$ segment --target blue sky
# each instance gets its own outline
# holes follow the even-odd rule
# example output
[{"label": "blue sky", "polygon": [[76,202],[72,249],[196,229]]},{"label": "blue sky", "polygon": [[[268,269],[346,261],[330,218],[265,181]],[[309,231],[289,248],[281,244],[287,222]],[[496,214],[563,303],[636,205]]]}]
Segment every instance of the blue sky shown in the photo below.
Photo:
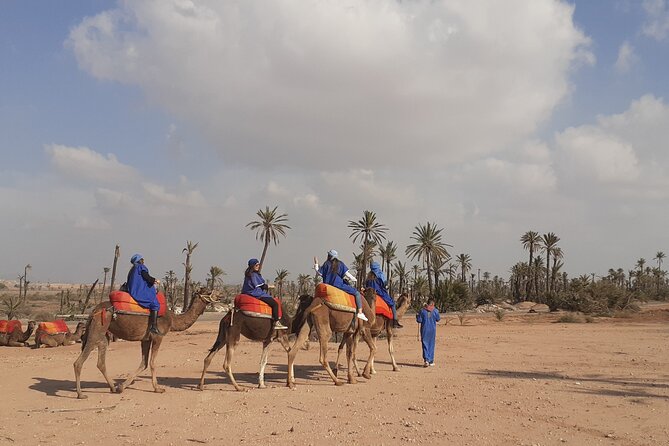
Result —
[{"label": "blue sky", "polygon": [[140,250],[155,275],[181,268],[181,252],[186,240],[199,241],[195,272],[202,280],[210,265],[220,265],[235,283],[247,258],[259,255],[260,245],[244,226],[266,204],[288,213],[292,228],[285,241],[270,250],[267,270],[286,268],[295,276],[309,270],[311,257],[333,248],[353,256],[346,223],[372,208],[403,252],[415,224],[432,221],[443,227],[453,255],[469,252],[476,268],[506,277],[512,264],[526,257],[517,239],[528,229],[559,234],[567,273],[605,273],[611,267],[631,269],[638,258],[652,259],[658,250],[669,250],[667,231],[667,139],[669,135],[669,5],[666,0],[560,2],[551,0],[493,2],[476,9],[466,2],[322,1],[304,5],[296,1],[234,3],[230,2],[4,1],[0,6],[0,186],[1,232],[0,278],[14,279],[26,263],[32,263],[35,280],[90,282],[100,274],[117,242],[125,258]]}]

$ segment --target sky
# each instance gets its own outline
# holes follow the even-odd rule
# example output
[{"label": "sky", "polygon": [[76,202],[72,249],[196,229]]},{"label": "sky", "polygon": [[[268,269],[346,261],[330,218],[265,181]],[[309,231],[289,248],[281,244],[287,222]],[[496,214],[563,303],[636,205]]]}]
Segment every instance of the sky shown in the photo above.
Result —
[{"label": "sky", "polygon": [[559,235],[567,274],[606,274],[609,268],[633,269],[639,257],[652,264],[657,251],[669,252],[669,81],[669,0],[448,0],[287,0],[265,1],[173,0],[93,1],[3,0],[0,11],[0,278],[15,279],[29,263],[31,281],[91,283],[112,263],[115,244],[121,245],[120,272],[124,275],[131,255],[140,252],[154,277],[173,269],[182,276],[186,241],[200,243],[193,256],[195,280],[204,280],[211,265],[225,269],[227,283],[239,283],[247,259],[261,255],[262,245],[245,225],[266,205],[288,215],[289,232],[270,250],[262,273],[271,281],[277,269],[288,269],[292,278],[311,271],[312,258],[334,248],[349,265],[357,248],[346,225],[371,209],[388,228],[387,237],[398,245],[399,260],[414,263],[403,254],[417,224],[438,224],[452,255],[470,254],[474,270],[507,277],[512,265],[529,257],[518,239],[528,230]]}]

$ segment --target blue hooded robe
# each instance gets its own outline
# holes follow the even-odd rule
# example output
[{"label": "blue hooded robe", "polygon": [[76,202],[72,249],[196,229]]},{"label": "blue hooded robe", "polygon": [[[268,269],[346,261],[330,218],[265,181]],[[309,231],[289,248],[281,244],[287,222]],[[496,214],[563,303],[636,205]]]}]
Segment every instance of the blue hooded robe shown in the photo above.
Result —
[{"label": "blue hooded robe", "polygon": [[148,276],[148,268],[137,261],[128,273],[127,284],[129,294],[134,298],[141,307],[154,311],[159,310],[160,306],[157,297],[157,291],[153,286],[153,284],[149,284],[142,275],[144,271]]},{"label": "blue hooded robe", "polygon": [[420,325],[420,331],[422,347],[423,360],[429,363],[434,363],[434,353],[436,337],[436,324],[440,319],[440,314],[436,308],[432,308],[430,309],[426,306],[419,311],[416,315],[416,320]]}]

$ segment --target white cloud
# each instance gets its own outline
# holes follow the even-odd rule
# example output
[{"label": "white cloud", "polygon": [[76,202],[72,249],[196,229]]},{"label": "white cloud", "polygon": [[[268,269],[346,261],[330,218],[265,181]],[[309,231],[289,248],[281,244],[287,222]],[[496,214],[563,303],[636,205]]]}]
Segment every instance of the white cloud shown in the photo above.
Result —
[{"label": "white cloud", "polygon": [[244,1],[240,3],[137,0],[86,19],[73,29],[68,42],[82,68],[96,77],[140,86],[151,100],[205,133],[229,162],[268,166],[285,165],[343,169],[353,162],[371,169],[400,164],[408,166],[447,165],[480,156],[520,142],[542,124],[570,91],[567,74],[580,61],[593,62],[588,39],[572,22],[573,6],[556,0],[471,2],[467,0],[400,2],[393,0]]},{"label": "white cloud", "polygon": [[206,206],[206,201],[200,191],[193,190],[191,191],[184,191],[179,193],[175,192],[168,192],[165,186],[149,183],[143,183],[143,188],[148,202],[152,204],[159,205],[199,207]]},{"label": "white cloud", "polygon": [[659,41],[664,40],[669,32],[669,9],[666,0],[644,0],[643,5],[646,15],[646,21],[643,26],[642,31],[645,35],[653,38]]},{"label": "white cloud", "polygon": [[118,161],[115,155],[109,153],[105,156],[86,147],[72,147],[56,144],[45,145],[45,151],[51,158],[52,164],[62,173],[77,179],[83,179],[98,183],[117,183],[135,180],[138,178],[138,173],[134,168],[123,164]]},{"label": "white cloud", "polygon": [[639,60],[634,51],[634,47],[628,42],[624,41],[619,48],[618,55],[615,65],[617,71],[621,73],[626,73],[630,71],[632,66]]}]

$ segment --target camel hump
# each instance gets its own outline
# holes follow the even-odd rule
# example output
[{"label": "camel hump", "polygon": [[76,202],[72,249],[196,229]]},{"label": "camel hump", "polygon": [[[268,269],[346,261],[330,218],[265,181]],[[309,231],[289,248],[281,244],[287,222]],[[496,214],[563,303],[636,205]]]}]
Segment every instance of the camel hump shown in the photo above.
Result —
[{"label": "camel hump", "polygon": [[[271,318],[272,312],[270,306],[261,300],[246,294],[239,294],[235,296],[234,303],[234,307],[244,312],[247,316],[254,317]],[[276,297],[272,298],[277,302],[279,311],[279,318],[282,318],[282,307],[280,299]]]},{"label": "camel hump", "polygon": [[356,309],[355,300],[354,296],[342,290],[327,284],[321,283],[316,286],[315,293],[315,297],[321,299],[329,308],[340,311],[355,313]]},{"label": "camel hump", "polygon": [[48,322],[40,322],[38,326],[38,330],[43,334],[52,335],[68,333],[69,331],[68,327],[65,321],[60,319],[54,321]]}]

